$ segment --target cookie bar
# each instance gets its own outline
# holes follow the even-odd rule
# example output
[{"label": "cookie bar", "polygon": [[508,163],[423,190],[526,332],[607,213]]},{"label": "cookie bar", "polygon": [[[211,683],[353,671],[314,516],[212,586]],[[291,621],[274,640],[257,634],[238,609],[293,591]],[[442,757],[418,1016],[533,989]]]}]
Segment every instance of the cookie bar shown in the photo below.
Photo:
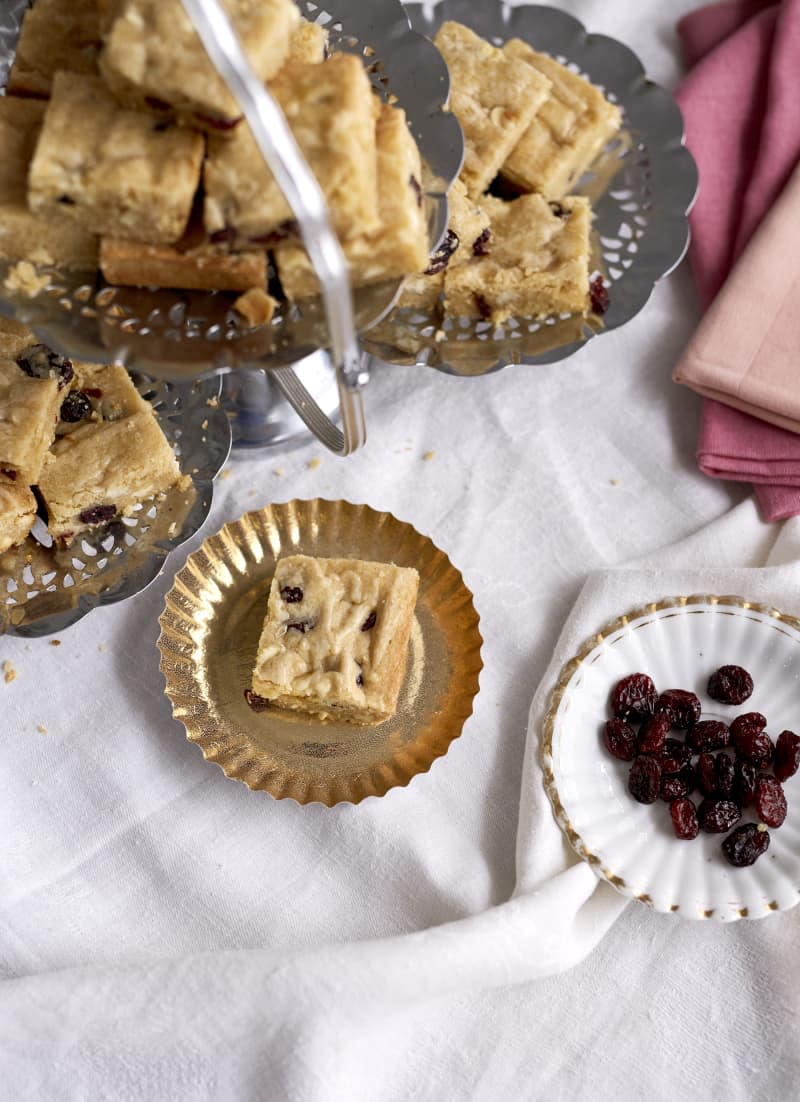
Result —
[{"label": "cookie bar", "polygon": [[30,346],[39,343],[39,339],[32,330],[22,323],[13,318],[0,317],[0,359],[16,360],[17,356]]},{"label": "cookie bar", "polygon": [[398,308],[429,310],[436,304],[444,286],[445,271],[450,265],[455,266],[475,255],[482,255],[487,249],[491,234],[488,215],[483,207],[468,197],[464,184],[458,177],[453,183],[448,193],[448,229],[438,249],[428,260],[426,268],[420,273],[407,277],[397,304]]},{"label": "cookie bar", "polygon": [[106,280],[113,285],[205,290],[240,291],[267,287],[267,259],[264,250],[252,250],[239,253],[227,253],[208,243],[183,248],[181,242],[174,246],[149,244],[116,238],[103,237],[100,246],[100,268]]},{"label": "cookie bar", "polygon": [[39,489],[48,512],[48,531],[63,545],[68,545],[80,532],[124,516],[135,504],[165,491],[179,481],[180,473],[176,459],[150,407],[138,393],[124,370],[120,367],[76,364],[75,387],[63,404],[55,442],[48,453],[39,481]]},{"label": "cookie bar", "polygon": [[0,553],[23,542],[30,531],[36,518],[36,500],[31,490],[27,485],[0,480]]},{"label": "cookie bar", "polygon": [[95,268],[97,263],[97,238],[84,228],[61,217],[60,212],[35,214],[27,207],[28,173],[45,114],[46,104],[42,101],[5,96],[0,98],[0,258],[11,261],[34,259],[41,262],[58,264],[71,269]]},{"label": "cookie bar", "polygon": [[[375,129],[376,101],[365,71],[358,57],[337,53],[321,64],[295,65],[280,73],[270,86],[328,203],[334,229],[340,237],[373,231],[378,225]],[[207,232],[217,238],[238,242],[243,248],[249,244],[272,245],[278,235],[295,226],[293,213],[260,153],[248,128],[241,128],[230,141],[210,138],[204,173],[205,206],[204,219]]]},{"label": "cookie bar", "polygon": [[560,198],[572,188],[621,126],[620,110],[607,100],[597,87],[548,56],[538,52],[520,39],[512,39],[504,45],[503,52],[508,58],[527,63],[551,81],[551,91],[517,144],[506,159],[501,170],[501,175],[521,191],[539,191],[548,198]]},{"label": "cookie bar", "polygon": [[[426,262],[428,246],[421,182],[422,170],[419,152],[402,109],[384,105],[378,118],[376,130],[379,225],[374,231],[352,237],[344,242],[343,249],[350,273],[351,284],[356,287],[397,278],[418,270]],[[275,248],[275,261],[283,290],[291,301],[319,294],[319,283],[306,253],[302,246],[286,243]]]},{"label": "cookie bar", "polygon": [[591,212],[588,200],[571,196],[551,205],[536,192],[509,202],[487,196],[483,201],[491,221],[491,240],[488,255],[474,257],[466,263],[447,271],[445,277],[445,310],[448,315],[482,317],[498,325],[513,316],[539,318],[562,313],[584,313],[589,307],[589,238]]},{"label": "cookie bar", "polygon": [[278,561],[271,587],[252,680],[252,692],[277,706],[360,724],[377,723],[394,715],[407,663],[408,644],[420,578],[415,570],[390,564],[349,559],[325,559],[296,555]]},{"label": "cookie bar", "polygon": [[59,411],[72,371],[71,363],[51,352],[43,345],[34,344],[20,351],[16,360],[0,359],[0,481],[8,480],[29,486],[37,483],[48,450],[54,438]]},{"label": "cookie bar", "polygon": [[[138,110],[152,109],[168,117],[176,116],[185,124],[219,134],[230,133],[241,122],[241,111],[237,102],[212,64],[180,0],[118,0],[100,58],[100,69],[109,87],[122,104]],[[289,51],[291,34],[300,21],[299,11],[292,0],[226,0],[225,8],[256,76],[265,81],[273,77],[283,65]]]},{"label": "cookie bar", "polygon": [[449,21],[442,24],[433,40],[448,66],[451,82],[450,106],[464,131],[465,155],[461,176],[471,197],[476,198],[485,191],[525,131],[549,92],[550,81],[527,63],[508,56],[461,24]]},{"label": "cookie bar", "polygon": [[13,64],[9,74],[7,92],[11,94],[48,98],[55,71],[62,70],[95,75],[98,71],[97,63],[101,44],[100,18],[96,0],[36,0],[35,5],[24,14]]},{"label": "cookie bar", "polygon": [[166,126],[149,115],[120,108],[100,79],[58,71],[30,169],[28,200],[32,212],[59,216],[65,223],[71,220],[97,233],[152,243],[174,243],[186,229],[198,183],[204,148],[203,135],[180,127]]}]

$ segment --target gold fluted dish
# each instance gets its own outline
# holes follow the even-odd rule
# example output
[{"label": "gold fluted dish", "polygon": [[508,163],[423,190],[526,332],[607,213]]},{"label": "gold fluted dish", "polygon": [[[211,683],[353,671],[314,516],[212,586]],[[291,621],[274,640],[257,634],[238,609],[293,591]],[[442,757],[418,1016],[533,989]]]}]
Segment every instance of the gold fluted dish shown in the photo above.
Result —
[{"label": "gold fluted dish", "polygon": [[[279,798],[291,798],[300,803],[356,803],[406,784],[446,752],[471,714],[482,667],[479,619],[462,576],[431,540],[390,514],[347,502],[318,499],[269,505],[224,526],[189,557],[168,595],[160,621],[160,665],[175,718],[184,725],[188,738],[199,745],[206,759],[219,765],[228,776]],[[283,556],[294,554],[385,561],[418,569],[420,589],[411,635],[408,666],[395,717],[378,725],[366,727],[329,722],[272,708],[257,713],[245,701],[275,564]]]}]

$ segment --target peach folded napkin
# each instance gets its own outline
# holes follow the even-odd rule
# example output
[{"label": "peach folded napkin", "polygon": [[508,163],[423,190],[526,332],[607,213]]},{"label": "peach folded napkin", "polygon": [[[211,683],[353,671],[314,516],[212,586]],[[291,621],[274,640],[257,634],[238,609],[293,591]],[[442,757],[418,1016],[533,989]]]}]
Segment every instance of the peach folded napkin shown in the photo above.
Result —
[{"label": "peach folded napkin", "polygon": [[796,169],[787,186],[773,205],[708,310],[674,372],[674,378],[701,393],[794,433],[800,433],[800,169]]},{"label": "peach folded napkin", "polygon": [[772,520],[800,513],[800,434],[800,388],[791,358],[799,350],[797,282],[800,278],[800,178],[792,175],[800,157],[800,118],[796,98],[796,76],[800,47],[800,0],[769,3],[762,0],[729,0],[689,14],[678,25],[688,65],[694,66],[677,94],[686,120],[687,140],[700,168],[701,192],[692,215],[693,238],[690,257],[702,306],[713,304],[675,371],[675,378],[706,396],[697,455],[701,470],[715,477],[753,482],[763,515]]}]

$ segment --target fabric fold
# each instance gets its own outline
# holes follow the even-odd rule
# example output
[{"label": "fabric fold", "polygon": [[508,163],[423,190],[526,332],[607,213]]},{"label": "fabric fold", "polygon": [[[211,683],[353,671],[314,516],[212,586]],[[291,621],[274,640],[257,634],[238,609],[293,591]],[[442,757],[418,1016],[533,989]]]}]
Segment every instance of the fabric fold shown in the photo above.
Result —
[{"label": "fabric fold", "polygon": [[[691,219],[693,238],[689,257],[703,307],[711,307],[676,369],[675,379],[706,397],[697,454],[700,469],[714,477],[753,482],[764,515],[772,521],[800,512],[800,482],[786,472],[800,457],[800,436],[786,437],[800,432],[800,390],[791,364],[800,350],[795,303],[800,277],[797,242],[800,225],[800,182],[792,175],[800,157],[800,124],[794,88],[800,45],[800,1],[769,3],[762,0],[731,0],[709,5],[684,17],[677,26],[687,62],[692,68],[677,94],[686,122],[687,141],[700,169],[701,189]],[[749,477],[756,462],[761,477]]]}]

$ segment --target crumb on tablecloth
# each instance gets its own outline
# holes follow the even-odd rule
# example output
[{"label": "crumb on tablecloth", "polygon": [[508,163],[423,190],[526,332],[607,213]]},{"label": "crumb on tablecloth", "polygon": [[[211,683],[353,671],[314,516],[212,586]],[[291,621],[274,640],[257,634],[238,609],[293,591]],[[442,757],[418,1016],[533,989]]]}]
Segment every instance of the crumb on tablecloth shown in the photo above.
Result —
[{"label": "crumb on tablecloth", "polygon": [[619,486],[620,484],[620,479],[616,478],[612,478],[609,483],[613,486]]},{"label": "crumb on tablecloth", "polygon": [[17,678],[17,672],[14,666],[9,660],[5,660],[2,665],[5,683],[11,683]]},{"label": "crumb on tablecloth", "polygon": [[285,477],[285,470],[282,468],[276,468],[273,473],[277,477]]},{"label": "crumb on tablecloth", "polygon": [[423,453],[422,457],[424,461],[430,461],[435,458],[437,454],[435,450],[430,450]]},{"label": "crumb on tablecloth", "polygon": [[308,462],[307,466],[309,470],[316,470],[321,466],[322,460],[315,457]]},{"label": "crumb on tablecloth", "polygon": [[41,734],[47,734],[48,730],[46,726],[40,723],[37,727],[37,732]]},{"label": "crumb on tablecloth", "polygon": [[54,639],[50,641],[50,645],[55,647],[56,646],[60,646],[61,644],[61,640],[59,639]]},{"label": "crumb on tablecloth", "polygon": [[219,476],[221,480],[225,480],[231,477],[233,473],[232,469],[229,467],[225,467],[221,472]]}]

